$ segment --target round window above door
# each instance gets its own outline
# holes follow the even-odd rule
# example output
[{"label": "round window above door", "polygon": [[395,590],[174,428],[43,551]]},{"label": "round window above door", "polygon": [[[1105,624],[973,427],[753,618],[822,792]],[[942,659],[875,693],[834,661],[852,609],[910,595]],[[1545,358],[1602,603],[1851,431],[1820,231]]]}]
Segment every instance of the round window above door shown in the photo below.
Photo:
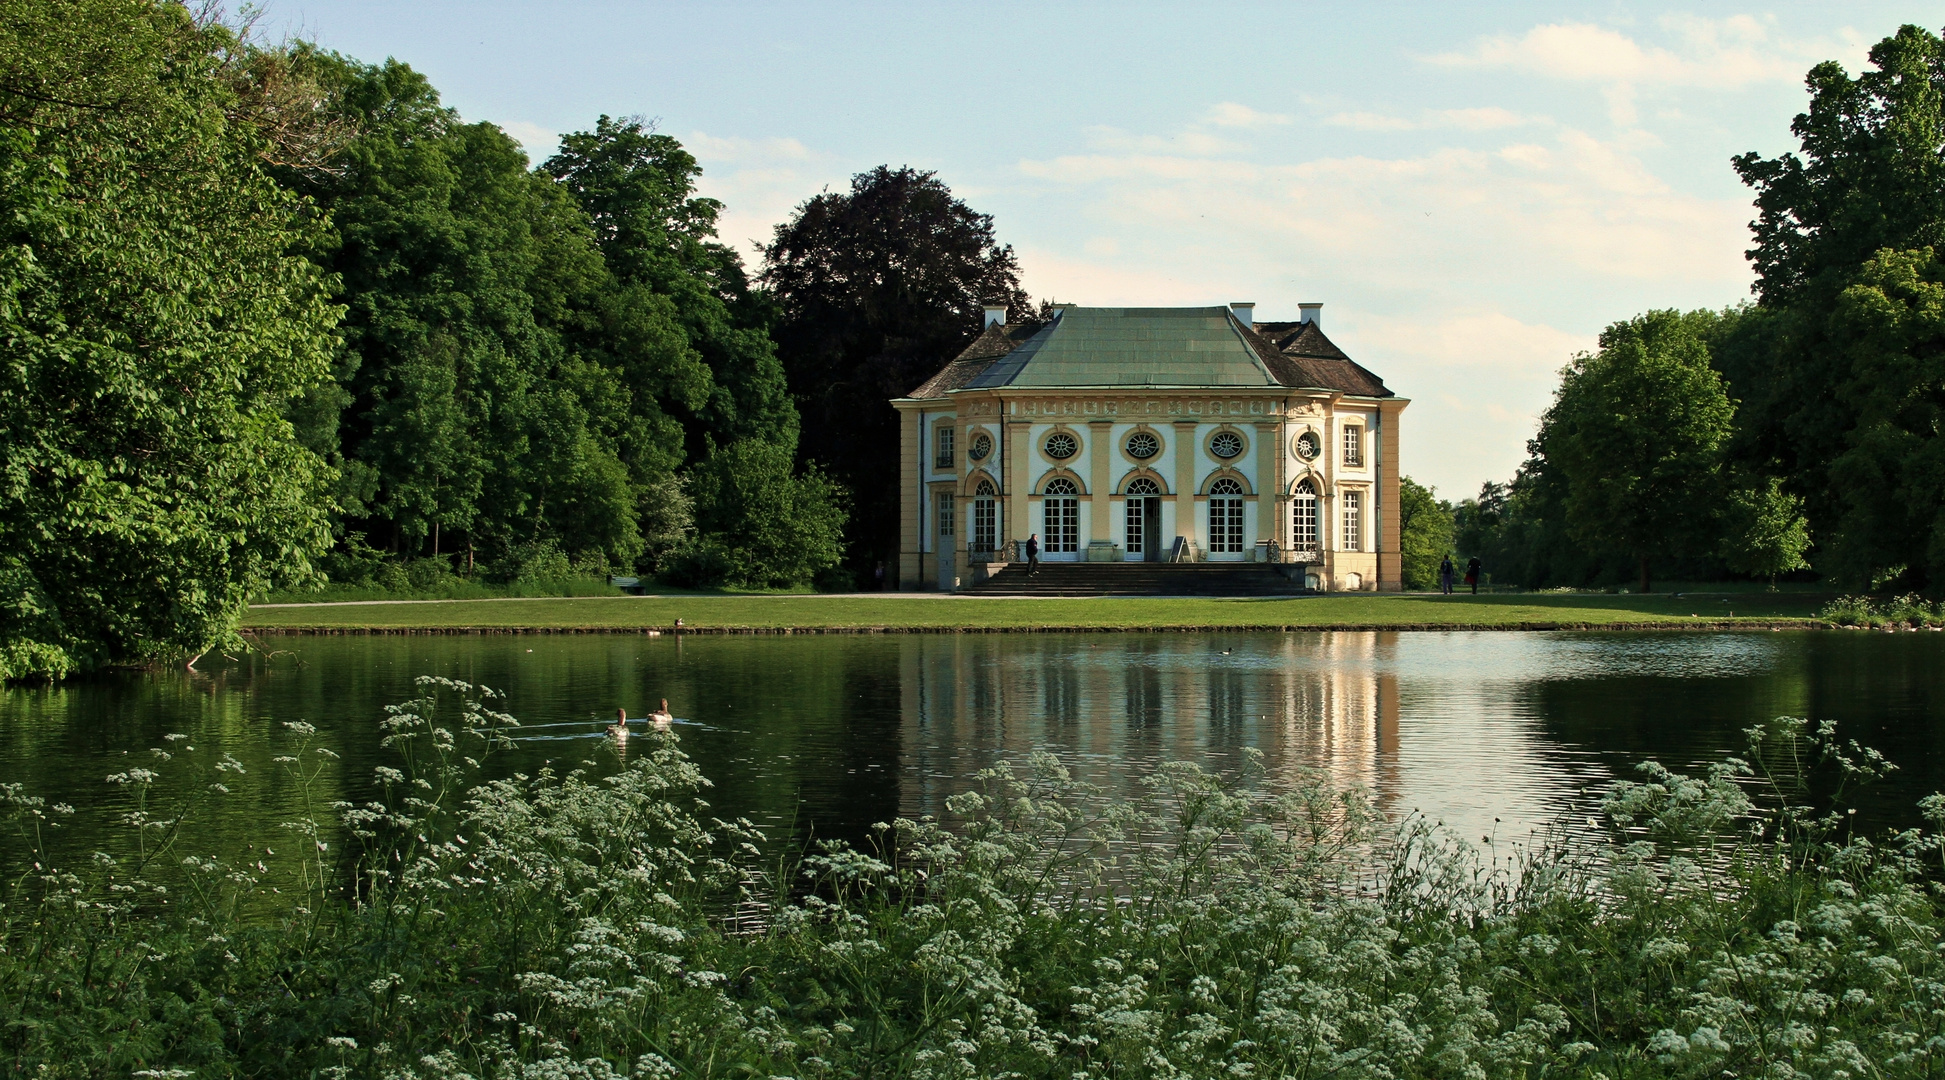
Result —
[{"label": "round window above door", "polygon": [[1208,445],[1210,453],[1220,459],[1229,460],[1238,456],[1244,451],[1244,443],[1241,436],[1232,432],[1223,431],[1213,435]]},{"label": "round window above door", "polygon": [[968,457],[974,461],[982,461],[992,452],[992,440],[988,435],[981,433],[974,438],[968,451]]},{"label": "round window above door", "polygon": [[1321,442],[1315,431],[1305,431],[1296,438],[1295,448],[1298,458],[1307,461],[1315,460],[1321,451]]},{"label": "round window above door", "polygon": [[1074,456],[1078,451],[1078,440],[1072,435],[1065,432],[1056,432],[1048,436],[1043,446],[1047,456],[1056,460],[1065,460]]},{"label": "round window above door", "polygon": [[1125,446],[1128,456],[1141,460],[1146,460],[1158,454],[1161,448],[1159,439],[1152,432],[1138,431],[1128,437]]}]

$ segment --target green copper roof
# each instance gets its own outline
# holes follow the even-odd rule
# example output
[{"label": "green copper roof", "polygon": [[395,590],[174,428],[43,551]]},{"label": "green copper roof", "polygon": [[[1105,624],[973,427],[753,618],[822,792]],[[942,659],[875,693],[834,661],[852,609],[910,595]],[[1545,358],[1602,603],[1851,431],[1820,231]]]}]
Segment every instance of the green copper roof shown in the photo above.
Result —
[{"label": "green copper roof", "polygon": [[1001,387],[1174,386],[1195,387],[1276,385],[1276,381],[1248,343],[1227,307],[1181,308],[1068,308],[1023,344],[995,362],[967,385],[967,389]]}]

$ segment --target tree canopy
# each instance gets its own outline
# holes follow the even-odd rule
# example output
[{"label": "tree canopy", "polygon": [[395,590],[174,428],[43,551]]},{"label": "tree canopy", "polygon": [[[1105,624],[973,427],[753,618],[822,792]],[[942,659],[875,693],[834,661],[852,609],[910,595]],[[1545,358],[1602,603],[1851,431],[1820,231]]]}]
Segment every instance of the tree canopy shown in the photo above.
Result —
[{"label": "tree canopy", "polygon": [[1578,355],[1562,373],[1562,383],[1534,441],[1534,453],[1566,483],[1565,515],[1570,530],[1584,545],[1613,547],[1638,561],[1640,590],[1650,588],[1650,560],[1712,539],[1707,525],[1714,513],[1717,474],[1734,411],[1710,362],[1705,337],[1715,317],[1709,312],[1657,311],[1611,326],[1600,336],[1598,353]]},{"label": "tree canopy", "polygon": [[1919,27],[1905,26],[1870,49],[1871,68],[1852,78],[1836,63],[1819,64],[1808,74],[1809,106],[1791,125],[1802,151],[1769,159],[1750,153],[1734,159],[1737,171],[1756,192],[1755,246],[1749,252],[1762,305],[1717,346],[1718,361],[1734,394],[1743,400],[1735,455],[1746,470],[1781,479],[1786,493],[1801,498],[1818,548],[1817,567],[1856,585],[1900,577],[1911,587],[1945,581],[1945,541],[1939,540],[1938,422],[1945,405],[1945,337],[1936,318],[1936,253],[1945,232],[1945,40]]},{"label": "tree canopy", "polygon": [[298,396],[329,381],[335,310],[323,272],[291,251],[316,241],[319,223],[302,199],[279,187],[266,170],[274,162],[306,168],[319,131],[262,124],[265,95],[280,93],[232,32],[173,5],[119,0],[63,0],[11,7],[0,29],[0,335],[7,347],[0,374],[0,677],[57,676],[79,667],[192,655],[233,640],[236,621],[251,595],[304,578],[329,541],[330,468],[295,439],[284,412]]}]

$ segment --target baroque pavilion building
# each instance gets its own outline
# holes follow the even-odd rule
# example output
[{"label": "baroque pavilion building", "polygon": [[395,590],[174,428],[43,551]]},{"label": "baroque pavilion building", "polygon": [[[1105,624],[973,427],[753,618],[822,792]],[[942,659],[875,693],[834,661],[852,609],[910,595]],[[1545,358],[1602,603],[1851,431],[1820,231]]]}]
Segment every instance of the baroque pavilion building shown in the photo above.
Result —
[{"label": "baroque pavilion building", "polygon": [[1325,591],[1399,590],[1399,418],[1407,403],[1332,343],[1320,329],[1321,304],[1302,303],[1298,322],[1254,322],[1251,303],[1223,307],[1095,308],[1061,304],[1046,322],[1008,325],[1002,307],[987,307],[983,332],[931,379],[891,404],[901,413],[901,539],[896,578],[901,589],[955,589],[972,583],[998,564],[1025,559],[1018,545],[1037,532],[1043,561],[1220,561],[1276,563]]}]

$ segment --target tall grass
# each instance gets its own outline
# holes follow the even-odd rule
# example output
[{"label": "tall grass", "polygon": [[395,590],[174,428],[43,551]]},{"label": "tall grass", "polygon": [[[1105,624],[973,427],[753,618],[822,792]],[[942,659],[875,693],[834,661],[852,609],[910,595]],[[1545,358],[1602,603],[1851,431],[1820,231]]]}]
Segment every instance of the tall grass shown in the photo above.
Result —
[{"label": "tall grass", "polygon": [[[24,1076],[368,1077],[1076,1077],[1923,1076],[1939,1072],[1945,1044],[1945,936],[1936,886],[1944,844],[1932,827],[1866,841],[1849,833],[1845,816],[1802,810],[1800,777],[1814,765],[1866,780],[1885,765],[1795,721],[1752,732],[1752,753],[1690,778],[1655,767],[1609,791],[1598,812],[1605,842],[1551,845],[1496,864],[1417,820],[1390,824],[1321,776],[1243,787],[1182,763],[1157,770],[1138,799],[1113,798],[1070,779],[1050,757],[982,774],[980,789],[950,799],[947,819],[887,822],[871,850],[829,845],[777,862],[747,822],[715,821],[701,797],[708,783],[670,737],[636,737],[614,775],[545,772],[483,781],[481,764],[517,730],[482,689],[426,678],[421,698],[390,710],[384,737],[397,756],[368,804],[323,806],[238,853],[199,851],[196,823],[220,812],[233,761],[175,739],[120,775],[130,854],[57,870],[42,857],[11,869],[0,924],[0,1069]],[[288,725],[284,767],[301,796],[329,763],[306,725]],[[4,800],[30,842],[76,813],[8,784]]]}]

